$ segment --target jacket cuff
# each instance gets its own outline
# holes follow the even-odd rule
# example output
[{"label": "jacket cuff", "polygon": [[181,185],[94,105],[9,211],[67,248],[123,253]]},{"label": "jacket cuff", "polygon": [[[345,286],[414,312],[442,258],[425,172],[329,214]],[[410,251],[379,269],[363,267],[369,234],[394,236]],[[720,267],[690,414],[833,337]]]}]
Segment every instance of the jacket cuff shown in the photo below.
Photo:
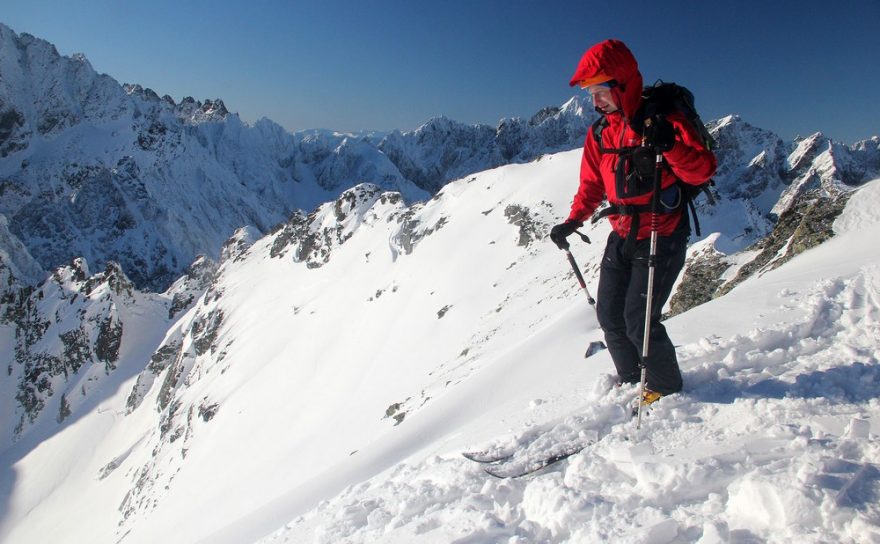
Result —
[{"label": "jacket cuff", "polygon": [[670,163],[676,162],[680,160],[685,152],[685,146],[681,141],[676,141],[671,149],[663,154]]}]

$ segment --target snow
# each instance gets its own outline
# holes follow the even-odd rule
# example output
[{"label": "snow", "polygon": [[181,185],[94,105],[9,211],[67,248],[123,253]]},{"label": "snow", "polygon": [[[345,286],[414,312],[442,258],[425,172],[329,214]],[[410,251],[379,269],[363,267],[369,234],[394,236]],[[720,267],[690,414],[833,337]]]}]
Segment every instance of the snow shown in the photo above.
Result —
[{"label": "snow", "polygon": [[[443,444],[364,483],[353,485],[331,500],[298,517],[261,542],[651,542],[806,541],[877,542],[880,511],[876,504],[880,487],[877,442],[880,375],[876,362],[880,335],[880,269],[877,249],[854,253],[852,247],[868,248],[880,225],[870,205],[880,194],[880,182],[872,183],[841,218],[838,239],[763,277],[742,285],[731,294],[670,321],[671,336],[685,344],[679,349],[687,386],[682,394],[663,399],[638,433],[619,408],[634,392],[610,387],[610,380],[598,375],[594,387],[555,373],[561,397],[573,386],[584,405],[571,409],[572,398],[521,404],[520,413],[507,415],[523,428],[510,435],[489,440],[489,444],[527,442],[548,419],[565,418],[549,431],[562,440],[560,428],[597,431],[602,438],[566,463],[527,480],[493,480],[457,453],[487,443],[479,436],[496,414],[478,417]],[[527,391],[535,391],[527,376],[511,376],[504,368],[495,376],[499,382],[513,380]],[[518,357],[526,364],[535,360],[525,352]],[[863,227],[858,234],[848,226],[854,223]]]},{"label": "snow", "polygon": [[[880,179],[860,187],[835,225],[836,237],[721,297],[667,321],[685,375],[685,391],[658,401],[637,431],[627,411],[636,389],[615,387],[607,351],[583,359],[584,347],[602,335],[563,255],[542,238],[520,247],[521,231],[504,213],[511,205],[527,208],[540,234],[567,212],[581,155],[574,151],[480,173],[447,185],[436,198],[411,210],[422,237],[408,253],[398,240],[403,204],[371,194],[319,209],[315,225],[343,213],[341,239],[329,244],[327,264],[311,269],[289,249],[279,258],[269,257],[277,233],[258,240],[249,230],[240,232],[206,298],[172,324],[153,298],[137,318],[142,341],[123,345],[127,373],[107,384],[101,402],[58,430],[45,420],[0,454],[0,539],[4,542],[190,542],[275,544],[285,542],[563,543],[596,542],[880,542],[880,418],[880,252],[875,241],[880,235]],[[473,450],[548,452],[562,442],[586,443],[581,453],[525,479],[494,479],[460,453]],[[165,373],[146,384],[142,404],[127,414],[126,400],[162,336],[182,342],[181,378],[168,391],[173,410],[157,410]],[[595,243],[572,246],[593,292],[607,224],[586,230]],[[223,314],[211,350],[195,349],[197,323]],[[218,406],[209,422],[198,416],[199,407]],[[385,414],[397,404],[402,422]],[[2,329],[3,350],[13,344]]]}]

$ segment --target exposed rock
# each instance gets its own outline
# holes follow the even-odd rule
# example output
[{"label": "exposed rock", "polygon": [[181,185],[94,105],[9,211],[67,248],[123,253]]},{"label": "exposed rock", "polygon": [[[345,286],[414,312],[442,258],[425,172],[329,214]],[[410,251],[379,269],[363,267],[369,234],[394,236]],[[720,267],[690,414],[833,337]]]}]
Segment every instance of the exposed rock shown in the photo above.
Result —
[{"label": "exposed rock", "polygon": [[205,422],[209,422],[215,416],[219,409],[219,403],[202,403],[198,409],[198,416]]},{"label": "exposed rock", "polygon": [[82,327],[76,329],[64,332],[59,337],[63,346],[63,356],[61,360],[61,370],[66,378],[78,372],[80,368],[92,362],[93,356],[91,343],[88,334]]},{"label": "exposed rock", "polygon": [[504,213],[509,222],[519,228],[519,236],[517,241],[517,245],[523,247],[527,247],[534,241],[543,239],[546,231],[546,225],[534,218],[529,209],[523,206],[511,204],[506,207]]},{"label": "exposed rock", "polygon": [[290,247],[300,242],[304,237],[308,231],[308,219],[306,215],[299,211],[295,211],[293,215],[274,232],[275,236],[270,252],[270,257],[275,258],[279,258],[286,255]]},{"label": "exposed rock", "polygon": [[58,269],[42,284],[35,288],[23,288],[7,294],[3,301],[4,309],[3,316],[16,330],[14,360],[7,366],[7,372],[15,381],[19,420],[14,429],[15,435],[20,435],[27,425],[35,423],[45,409],[52,407],[58,410],[56,420],[59,424],[75,412],[77,405],[70,393],[77,390],[77,396],[87,396],[90,388],[99,386],[101,378],[94,370],[102,367],[104,376],[111,374],[116,368],[124,338],[125,327],[119,317],[121,306],[138,304],[146,307],[158,301],[137,299],[137,293],[117,265],[111,263],[99,274],[88,276],[88,266],[84,260],[78,259],[69,265]]},{"label": "exposed rock", "polygon": [[69,402],[66,397],[63,393],[60,400],[59,411],[56,420],[58,424],[63,423],[72,413]]},{"label": "exposed rock", "polygon": [[24,125],[25,120],[23,115],[17,110],[11,108],[4,111],[0,109],[0,157],[5,157],[11,154],[22,150],[26,148],[28,144],[30,133],[21,134],[19,131]]},{"label": "exposed rock", "polygon": [[780,216],[778,224],[769,237],[757,243],[753,249],[760,251],[758,255],[750,262],[740,268],[735,278],[723,285],[718,291],[716,297],[727,293],[744,280],[756,273],[760,274],[776,268],[806,250],[814,247],[833,236],[833,221],[843,210],[851,194],[847,192],[832,196],[824,196],[819,190],[807,194]]},{"label": "exposed rock", "polygon": [[214,280],[218,267],[217,263],[201,254],[187,269],[184,276],[177,281],[169,291],[172,295],[172,301],[168,316],[170,320],[192,306],[196,299],[206,291]]},{"label": "exposed rock", "polygon": [[397,221],[401,226],[395,238],[395,245],[405,254],[411,254],[420,241],[443,228],[448,220],[446,217],[440,217],[432,226],[427,226],[418,218],[419,212],[423,209],[423,205],[417,204],[410,208],[405,212],[397,217]]},{"label": "exposed rock", "polygon": [[247,251],[253,244],[257,240],[261,237],[261,233],[255,227],[249,226],[238,229],[223,245],[221,252],[220,262],[232,261],[237,262],[243,260]]},{"label": "exposed rock", "polygon": [[119,357],[119,350],[122,342],[123,332],[123,325],[112,315],[100,321],[97,338],[95,344],[95,355],[99,361],[104,363],[108,373],[116,368],[115,364]]},{"label": "exposed rock", "polygon": [[670,309],[667,317],[675,316],[712,299],[723,282],[721,277],[730,265],[724,260],[724,255],[716,251],[711,244],[692,256],[685,267],[680,285],[669,301]]},{"label": "exposed rock", "polygon": [[214,309],[206,315],[197,316],[193,323],[191,330],[193,345],[196,355],[202,355],[209,352],[213,352],[216,348],[215,342],[224,318],[223,311],[219,309]]}]

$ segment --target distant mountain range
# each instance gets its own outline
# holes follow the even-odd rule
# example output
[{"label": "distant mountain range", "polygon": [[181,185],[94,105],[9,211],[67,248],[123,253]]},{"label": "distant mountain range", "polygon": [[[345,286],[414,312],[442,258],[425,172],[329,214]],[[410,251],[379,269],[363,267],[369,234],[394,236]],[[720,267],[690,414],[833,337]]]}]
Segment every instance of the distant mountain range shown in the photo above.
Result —
[{"label": "distant mountain range", "polygon": [[[53,45],[27,34],[19,35],[0,23],[0,213],[8,220],[0,226],[0,252],[6,252],[3,262],[25,281],[36,281],[55,268],[81,256],[97,268],[109,261],[117,261],[138,287],[164,291],[200,253],[216,259],[221,245],[237,228],[249,224],[264,233],[297,210],[308,210],[365,181],[386,190],[399,192],[410,202],[428,198],[451,179],[511,162],[526,162],[546,153],[572,148],[581,140],[592,115],[577,98],[560,108],[547,108],[529,120],[505,119],[497,127],[464,125],[441,117],[431,120],[414,132],[393,132],[379,139],[373,134],[344,134],[317,130],[291,134],[266,118],[250,126],[228,111],[221,99],[200,101],[188,97],[179,102],[138,85],[121,85],[107,75],[97,74],[83,55],[60,56]],[[12,248],[17,237],[34,260],[29,260],[19,247]]]},{"label": "distant mountain range", "polygon": [[[27,34],[19,35],[0,23],[0,218],[0,264],[27,284],[39,281],[57,267],[82,257],[96,269],[116,261],[137,287],[155,291],[167,289],[200,254],[215,259],[225,239],[245,224],[265,233],[298,210],[308,211],[360,183],[371,183],[383,190],[399,192],[408,203],[429,198],[449,181],[505,164],[527,162],[546,154],[579,147],[595,114],[582,98],[575,97],[560,107],[547,107],[529,119],[502,119],[497,126],[461,124],[443,117],[432,119],[413,132],[343,134],[319,129],[291,134],[266,118],[247,126],[218,99],[198,101],[188,97],[178,102],[139,85],[121,84],[96,72],[83,55],[61,56],[51,44]],[[720,145],[719,191],[735,201],[747,224],[746,242],[769,231],[776,191],[783,186],[792,194],[818,184],[855,185],[880,169],[880,142],[876,138],[849,146],[833,143],[820,135],[788,143],[770,132],[753,127],[735,116],[709,123]],[[764,191],[773,202],[754,201]]]}]

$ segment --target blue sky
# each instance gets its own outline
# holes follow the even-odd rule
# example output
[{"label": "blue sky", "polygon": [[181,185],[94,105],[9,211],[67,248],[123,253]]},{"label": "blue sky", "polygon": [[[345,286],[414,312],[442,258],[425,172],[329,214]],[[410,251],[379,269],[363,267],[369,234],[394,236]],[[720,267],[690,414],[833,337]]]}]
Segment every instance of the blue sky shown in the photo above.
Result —
[{"label": "blue sky", "polygon": [[503,117],[528,117],[546,105],[559,105],[579,91],[568,87],[568,80],[585,48],[610,36],[624,40],[635,53],[647,83],[659,78],[685,84],[693,90],[705,121],[736,112],[749,122],[788,138],[821,130],[828,136],[849,143],[880,134],[880,65],[877,60],[880,30],[880,1],[667,1],[455,0],[254,0],[248,1],[0,0],[0,21],[19,33],[26,32],[55,44],[61,54],[85,53],[96,70],[123,82],[136,83],[173,97],[221,98],[248,123],[265,116],[290,129],[326,128],[338,130],[412,130],[437,114],[465,123],[495,123]]}]

